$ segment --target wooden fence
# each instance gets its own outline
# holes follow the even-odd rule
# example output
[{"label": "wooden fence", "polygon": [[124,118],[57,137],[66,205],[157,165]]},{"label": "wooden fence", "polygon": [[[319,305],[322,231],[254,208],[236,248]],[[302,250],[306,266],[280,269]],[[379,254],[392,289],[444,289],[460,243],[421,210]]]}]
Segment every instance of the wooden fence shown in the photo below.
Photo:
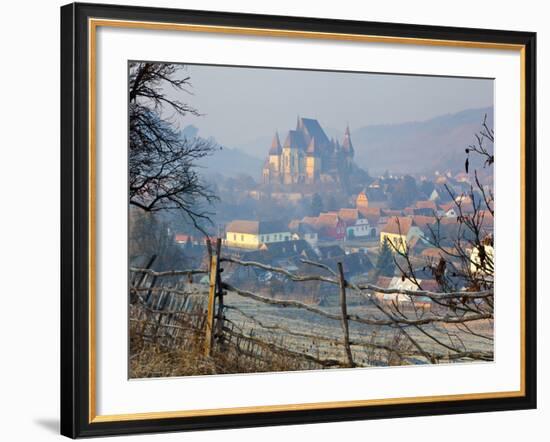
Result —
[{"label": "wooden fence", "polygon": [[[345,279],[343,264],[338,262],[336,270],[322,264],[306,260],[302,262],[324,272],[324,274],[295,274],[285,269],[261,263],[243,261],[233,257],[221,255],[221,242],[218,238],[214,250],[208,242],[209,264],[208,269],[199,269],[159,272],[151,270],[154,256],[145,268],[131,268],[131,309],[130,320],[141,323],[141,338],[172,348],[184,348],[190,339],[200,339],[204,356],[209,358],[215,352],[223,352],[231,348],[244,357],[267,360],[272,353],[299,360],[307,367],[353,367],[365,365],[363,360],[358,361],[352,348],[360,347],[375,352],[384,352],[397,363],[453,361],[466,359],[493,360],[492,349],[473,350],[464,346],[449,345],[429,331],[427,326],[449,325],[464,326],[479,321],[492,320],[492,291],[474,292],[440,293],[421,290],[386,289],[369,284],[356,285]],[[270,297],[237,287],[223,280],[224,264],[256,268],[279,274],[294,283],[313,281],[334,285],[338,292],[338,313],[296,300]],[[278,308],[290,307],[339,323],[341,331],[340,337],[326,336],[293,330],[281,324],[268,323],[237,306],[228,304],[225,299],[228,292],[255,302]],[[379,293],[398,294],[409,297],[412,303],[418,297],[427,298],[438,305],[445,306],[458,300],[465,306],[452,314],[422,313],[415,311],[413,317],[407,316],[396,304],[388,309],[380,304],[373,296],[374,292]],[[339,350],[326,357],[286,345],[282,339],[275,343],[254,330],[274,333],[278,336],[325,343]],[[359,336],[351,336],[350,322],[373,327],[386,327],[405,338],[406,346],[403,341],[386,343]],[[367,317],[349,311],[348,294],[350,290],[371,304],[378,315]],[[247,331],[226,316],[226,312],[235,312],[250,324]],[[424,336],[443,350],[426,349],[410,331]],[[204,285],[190,283],[194,275],[208,275],[208,291],[204,290]],[[482,336],[489,341],[493,336]],[[491,308],[479,308],[483,304]]]}]

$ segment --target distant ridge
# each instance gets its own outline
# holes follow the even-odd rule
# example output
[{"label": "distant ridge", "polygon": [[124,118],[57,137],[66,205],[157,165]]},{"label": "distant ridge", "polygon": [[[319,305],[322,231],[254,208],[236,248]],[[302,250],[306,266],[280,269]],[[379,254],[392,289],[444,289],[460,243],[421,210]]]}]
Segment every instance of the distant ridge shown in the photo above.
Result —
[{"label": "distant ridge", "polygon": [[260,179],[263,162],[263,160],[253,157],[239,149],[235,148],[222,147],[222,149],[215,152],[212,155],[202,159],[199,163],[200,166],[205,168],[202,173],[209,175],[218,173],[227,177],[234,177],[240,174],[246,174],[252,176],[256,181]]},{"label": "distant ridge", "polygon": [[455,113],[439,116],[425,121],[365,126],[352,132],[356,149],[356,160],[359,166],[369,170],[371,174],[379,174],[387,170],[396,173],[427,173],[435,170],[450,169],[461,172],[465,158],[465,148],[474,141],[474,134],[480,130],[483,119],[486,114],[489,126],[493,127],[493,107],[470,109]]}]

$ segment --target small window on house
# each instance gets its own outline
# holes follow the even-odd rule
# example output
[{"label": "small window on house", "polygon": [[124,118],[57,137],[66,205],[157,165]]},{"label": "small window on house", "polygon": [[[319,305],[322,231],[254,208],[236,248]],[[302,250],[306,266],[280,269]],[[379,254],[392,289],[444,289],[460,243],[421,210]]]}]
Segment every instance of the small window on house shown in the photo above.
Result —
[{"label": "small window on house", "polygon": [[235,233],[233,236],[233,240],[236,241],[237,240],[237,236]]},{"label": "small window on house", "polygon": [[241,241],[244,242],[244,235],[241,235]]}]

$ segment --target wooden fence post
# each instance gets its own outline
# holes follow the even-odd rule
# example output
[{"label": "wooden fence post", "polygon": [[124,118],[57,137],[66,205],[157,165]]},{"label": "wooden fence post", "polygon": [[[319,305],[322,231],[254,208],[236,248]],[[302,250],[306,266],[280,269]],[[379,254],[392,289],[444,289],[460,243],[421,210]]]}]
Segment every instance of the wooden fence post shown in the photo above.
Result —
[{"label": "wooden fence post", "polygon": [[342,263],[338,261],[337,265],[339,274],[340,295],[341,317],[342,328],[344,336],[344,346],[349,367],[354,367],[353,357],[352,355],[349,337],[349,329],[347,309],[346,298],[346,291],[344,273]]},{"label": "wooden fence post", "polygon": [[216,253],[218,257],[218,265],[217,288],[217,301],[218,305],[216,319],[216,331],[215,335],[217,339],[222,340],[223,336],[223,330],[224,320],[223,316],[224,304],[224,293],[222,285],[222,280],[221,273],[223,272],[223,268],[220,267],[221,257],[221,238],[217,238]]},{"label": "wooden fence post", "polygon": [[[141,286],[145,281],[147,274],[146,272],[143,272],[140,279],[139,278],[139,282],[134,281],[134,285],[137,287],[141,287]],[[144,269],[151,269],[151,268],[157,257],[157,255],[153,254],[150,259],[145,266]],[[139,273],[135,275],[137,276]]]},{"label": "wooden fence post", "polygon": [[219,265],[221,249],[221,239],[218,238],[216,246],[216,255],[212,254],[209,268],[210,272],[209,297],[208,301],[205,334],[204,355],[209,356],[211,355],[212,351],[214,331],[215,300],[219,285]]},{"label": "wooden fence post", "polygon": [[212,249],[211,241],[209,237],[207,237],[206,240],[206,244],[208,256],[208,269],[209,273],[211,271],[212,257],[213,256]]}]

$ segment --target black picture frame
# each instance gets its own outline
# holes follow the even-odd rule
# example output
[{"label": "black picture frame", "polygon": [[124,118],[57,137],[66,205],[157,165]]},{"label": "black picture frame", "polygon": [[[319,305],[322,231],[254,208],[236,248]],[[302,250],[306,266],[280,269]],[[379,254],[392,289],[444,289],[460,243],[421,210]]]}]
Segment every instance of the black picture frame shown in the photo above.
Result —
[{"label": "black picture frame", "polygon": [[[536,33],[339,20],[156,8],[74,3],[61,7],[61,434],[72,438],[94,436],[277,425],[479,412],[536,408],[536,114]],[[181,23],[263,29],[276,29],[322,33],[338,33],[452,41],[522,45],[524,49],[525,180],[524,229],[525,234],[524,279],[525,300],[524,367],[524,396],[357,407],[267,412],[210,416],[90,422],[89,368],[90,332],[89,299],[89,261],[90,247],[88,233],[90,221],[89,205],[90,193],[88,176],[89,102],[88,66],[89,54],[88,18],[98,18],[167,23]]]}]

